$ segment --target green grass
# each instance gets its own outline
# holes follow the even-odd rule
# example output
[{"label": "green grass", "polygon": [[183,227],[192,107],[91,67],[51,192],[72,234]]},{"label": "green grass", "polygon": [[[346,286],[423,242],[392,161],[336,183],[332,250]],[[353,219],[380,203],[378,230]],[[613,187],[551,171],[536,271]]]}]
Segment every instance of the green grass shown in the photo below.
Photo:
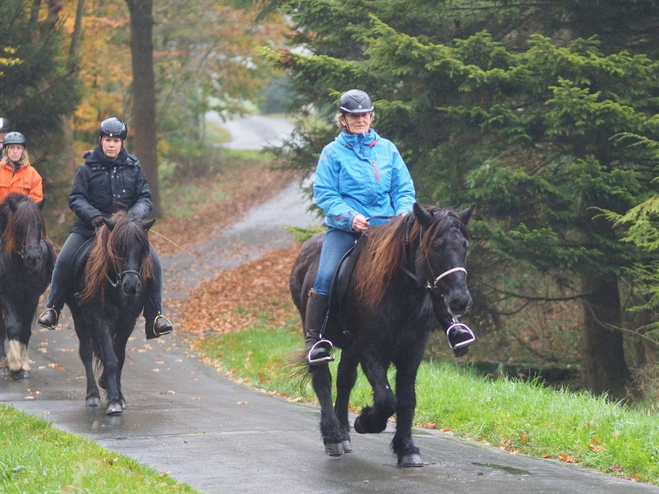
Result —
[{"label": "green grass", "polygon": [[0,433],[0,492],[8,494],[37,493],[41,494],[58,493],[92,493],[96,494],[115,493],[149,494],[162,493],[193,493],[198,492],[184,484],[178,483],[170,477],[155,470],[141,465],[134,460],[102,448],[93,442],[52,427],[49,422],[31,416],[0,404],[0,421],[2,425]]},{"label": "green grass", "polygon": [[[451,362],[423,362],[418,375],[416,423],[446,431],[458,436],[486,443],[531,456],[552,458],[577,463],[604,472],[659,485],[659,418],[638,412],[624,405],[608,401],[603,397],[548,388],[537,383],[528,383],[502,378],[494,380],[457,367]],[[301,386],[300,379],[290,378],[294,368],[290,361],[302,348],[303,342],[299,330],[299,321],[291,321],[291,326],[266,329],[262,327],[237,333],[207,336],[197,342],[197,348],[220,368],[242,382],[291,399],[316,402],[309,383]],[[351,404],[358,409],[372,402],[370,387],[361,373],[351,399]],[[335,377],[337,362],[329,364]]]}]

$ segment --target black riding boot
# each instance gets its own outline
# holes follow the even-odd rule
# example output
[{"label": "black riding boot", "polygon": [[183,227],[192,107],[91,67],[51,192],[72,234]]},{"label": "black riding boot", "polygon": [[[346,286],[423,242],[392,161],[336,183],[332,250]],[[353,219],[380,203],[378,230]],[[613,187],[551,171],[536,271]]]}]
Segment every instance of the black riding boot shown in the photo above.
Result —
[{"label": "black riding boot", "polygon": [[467,354],[469,349],[469,345],[475,341],[475,336],[471,329],[466,325],[458,321],[458,319],[451,316],[443,310],[435,308],[435,314],[442,328],[446,334],[449,345],[456,357],[461,357]]},{"label": "black riding boot", "polygon": [[162,270],[159,258],[155,248],[151,245],[150,247],[154,270],[154,277],[149,283],[147,288],[148,294],[147,301],[144,308],[145,328],[146,338],[151,339],[156,338],[173,332],[173,326],[170,320],[162,314]]},{"label": "black riding boot", "polygon": [[469,345],[475,341],[475,336],[471,329],[466,325],[458,321],[457,318],[452,318],[452,322],[445,330],[449,344],[456,357],[461,357],[467,354]]},{"label": "black riding boot", "polygon": [[58,256],[53,270],[49,294],[45,304],[46,308],[40,315],[38,319],[38,324],[43,327],[52,330],[57,326],[59,317],[64,305],[64,296],[70,282],[73,263],[76,253],[87,240],[87,238],[77,233],[71,233],[64,244]]},{"label": "black riding boot", "polygon": [[323,339],[321,333],[327,316],[329,301],[328,297],[320,294],[311,288],[306,306],[305,319],[306,362],[310,365],[319,365],[335,360],[330,354],[333,345],[329,340]]}]

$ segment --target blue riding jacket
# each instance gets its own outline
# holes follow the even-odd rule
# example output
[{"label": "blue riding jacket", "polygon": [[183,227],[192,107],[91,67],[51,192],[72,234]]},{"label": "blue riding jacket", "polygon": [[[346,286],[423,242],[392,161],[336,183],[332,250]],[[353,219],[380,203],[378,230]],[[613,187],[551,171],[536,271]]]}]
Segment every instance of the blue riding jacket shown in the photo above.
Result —
[{"label": "blue riding jacket", "polygon": [[[410,174],[395,145],[372,130],[367,133],[358,135],[342,132],[322,150],[315,176],[314,189],[314,197],[317,204],[324,212],[326,226],[353,233],[352,222],[357,213],[369,218],[375,216],[392,216],[412,211],[412,207],[415,201],[415,188]],[[372,219],[371,225],[386,222],[386,219]]]}]

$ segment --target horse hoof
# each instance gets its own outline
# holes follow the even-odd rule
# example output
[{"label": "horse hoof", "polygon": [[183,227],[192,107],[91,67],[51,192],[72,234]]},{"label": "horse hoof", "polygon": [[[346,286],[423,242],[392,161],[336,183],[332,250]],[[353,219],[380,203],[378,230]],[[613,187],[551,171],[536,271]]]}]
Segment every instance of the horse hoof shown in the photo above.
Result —
[{"label": "horse hoof", "polygon": [[10,374],[8,367],[1,367],[0,370],[0,377],[8,377]]},{"label": "horse hoof", "polygon": [[419,454],[413,453],[415,454],[408,454],[401,457],[398,462],[398,466],[403,467],[423,467],[423,463]]},{"label": "horse hoof", "polygon": [[332,443],[328,444],[325,444],[325,453],[329,456],[334,457],[338,457],[342,456],[344,452],[344,448],[343,443]]},{"label": "horse hoof", "polygon": [[111,403],[113,404],[108,404],[106,411],[106,415],[118,415],[122,414],[123,410],[123,408],[120,403]]},{"label": "horse hoof", "polygon": [[30,379],[31,377],[31,373],[29,369],[25,369],[21,371],[21,378],[24,379]]},{"label": "horse hoof", "polygon": [[360,434],[364,434],[367,432],[366,431],[362,425],[361,420],[361,416],[358,416],[355,420],[353,424],[354,431]]},{"label": "horse hoof", "polygon": [[350,440],[347,440],[343,441],[343,449],[344,453],[352,453],[354,452],[352,446],[351,447],[351,442]]},{"label": "horse hoof", "polygon": [[96,408],[100,406],[100,398],[98,397],[90,397],[86,399],[86,407]]},{"label": "horse hoof", "polygon": [[10,371],[10,375],[13,380],[19,380],[24,378],[24,374],[22,369],[21,369],[14,371]]}]

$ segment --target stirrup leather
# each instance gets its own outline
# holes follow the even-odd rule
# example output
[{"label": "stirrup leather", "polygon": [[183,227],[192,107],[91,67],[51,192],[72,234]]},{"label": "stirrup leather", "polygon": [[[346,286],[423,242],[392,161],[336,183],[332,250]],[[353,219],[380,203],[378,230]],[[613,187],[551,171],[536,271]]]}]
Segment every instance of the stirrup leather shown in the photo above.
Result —
[{"label": "stirrup leather", "polygon": [[[449,347],[453,350],[463,348],[469,345],[475,341],[475,336],[472,330],[465,324],[458,322],[457,318],[453,318],[452,323],[446,331]],[[454,345],[452,344],[450,336],[451,331],[457,331],[458,329],[462,329],[468,332],[470,336],[468,339],[461,341]]]},{"label": "stirrup leather", "polygon": [[[321,339],[312,345],[307,355],[307,362],[312,365],[325,363],[330,362],[336,360],[329,353],[333,349],[333,345],[331,341],[326,339]],[[317,349],[325,349],[328,354],[326,357],[311,359],[311,355]]]}]

